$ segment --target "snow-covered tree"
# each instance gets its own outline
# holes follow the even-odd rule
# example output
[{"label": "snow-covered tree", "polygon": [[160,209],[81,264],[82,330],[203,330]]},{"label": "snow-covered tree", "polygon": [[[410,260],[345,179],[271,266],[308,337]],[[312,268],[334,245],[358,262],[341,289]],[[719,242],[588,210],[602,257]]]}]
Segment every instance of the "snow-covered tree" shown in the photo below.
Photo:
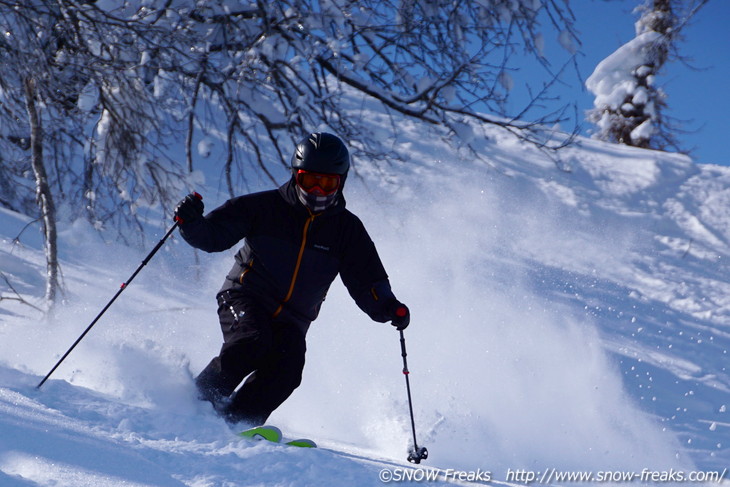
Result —
[{"label": "snow-covered tree", "polygon": [[[11,50],[19,16],[44,38],[55,37],[58,53],[25,49],[24,59],[57,59],[58,67],[38,62],[37,69],[55,68],[62,76],[46,76],[50,93],[64,93],[67,99],[47,98],[65,108],[74,107],[80,127],[73,134],[88,163],[82,177],[86,204],[102,222],[125,204],[102,211],[100,187],[110,179],[93,177],[105,171],[114,183],[105,192],[127,195],[127,201],[134,201],[134,191],[144,193],[144,185],[130,174],[145,174],[144,182],[170,179],[171,165],[162,165],[161,149],[178,143],[176,132],[185,131],[186,169],[193,169],[194,142],[213,134],[226,134],[224,170],[231,193],[247,171],[245,160],[253,162],[253,169],[271,177],[271,161],[287,162],[292,142],[311,129],[326,128],[344,137],[355,149],[377,156],[387,153],[380,136],[362,132],[360,120],[349,111],[353,92],[381,106],[384,111],[397,111],[431,124],[447,125],[460,135],[464,119],[473,118],[505,127],[519,137],[537,142],[534,128],[561,121],[560,115],[515,121],[526,112],[507,113],[505,107],[513,82],[509,61],[519,44],[554,76],[543,50],[545,29],[555,29],[563,45],[575,45],[571,11],[559,0],[404,1],[376,0],[281,0],[274,2],[231,0],[128,0],[123,2],[67,0],[0,0],[0,13],[9,36],[3,46]],[[535,105],[547,95],[543,85],[533,88]],[[20,85],[9,80],[7,94]],[[147,199],[155,200],[155,193],[146,193]]]},{"label": "snow-covered tree", "polygon": [[[536,141],[535,133],[529,130],[538,123],[551,124],[559,120],[541,118],[533,124],[516,121],[504,109],[512,82],[508,62],[518,44],[548,67],[543,54],[539,18],[550,19],[567,44],[573,39],[571,11],[561,2],[549,0],[417,1],[363,0],[282,0],[275,2],[237,3],[217,0],[202,4],[181,16],[195,48],[191,59],[178,74],[185,75],[194,85],[193,105],[215,97],[224,115],[189,123],[188,128],[228,133],[226,167],[229,192],[234,193],[233,173],[243,171],[239,154],[249,157],[254,167],[266,174],[273,158],[286,165],[293,142],[305,132],[323,127],[340,135],[357,151],[381,158],[389,150],[381,134],[368,133],[352,108],[356,98],[388,112],[396,111],[431,125],[446,125],[459,135],[465,119],[473,118],[502,126],[521,137]],[[226,120],[226,127],[215,126],[219,119]],[[535,97],[545,96],[540,86]],[[191,119],[199,112],[189,111]]]},{"label": "snow-covered tree", "polygon": [[[161,204],[165,210],[184,192],[197,155],[219,157],[229,192],[234,195],[253,173],[275,180],[274,169],[287,166],[294,141],[311,130],[329,130],[344,138],[355,154],[385,159],[398,130],[394,125],[368,129],[358,105],[366,105],[380,113],[402,113],[429,126],[446,126],[453,132],[448,141],[469,146],[465,120],[499,125],[519,138],[546,145],[539,128],[562,120],[560,114],[519,121],[526,112],[506,113],[507,101],[514,83],[510,61],[519,46],[556,78],[544,50],[544,35],[552,30],[569,51],[578,41],[573,32],[573,14],[563,0],[279,0],[275,2],[236,0],[0,0],[0,61],[6,70],[0,78],[0,187],[13,188],[0,199],[0,204],[30,213],[44,213],[30,210],[34,184],[29,168],[34,154],[42,156],[51,196],[58,202],[59,214],[73,218],[83,215],[97,227],[117,227],[123,239],[133,235],[139,209]],[[27,96],[31,96],[42,133],[33,153]],[[546,97],[548,83],[534,88],[533,107]]]},{"label": "snow-covered tree", "polygon": [[675,135],[666,115],[666,94],[656,80],[662,69],[675,50],[682,28],[707,0],[647,0],[636,10],[642,14],[635,24],[636,36],[601,62],[586,81],[586,87],[595,95],[594,108],[588,112],[588,120],[597,125],[596,137],[600,139],[638,147],[659,149],[678,148]]},{"label": "snow-covered tree", "polygon": [[[95,6],[93,1],[3,1],[0,6],[0,63],[4,69],[0,82],[0,185],[3,190],[2,205],[37,217],[41,225],[48,265],[46,293],[47,303],[52,307],[58,291],[58,265],[56,255],[56,213],[64,213],[72,218],[83,213],[96,226],[103,227],[110,223],[120,229],[119,236],[131,235],[121,229],[126,224],[136,224],[135,209],[141,203],[168,200],[183,171],[172,161],[159,155],[154,134],[163,131],[163,120],[157,110],[158,101],[142,88],[139,77],[134,71],[139,66],[139,53],[135,50],[156,35],[154,29],[106,14]],[[158,29],[155,46],[163,45]]]}]

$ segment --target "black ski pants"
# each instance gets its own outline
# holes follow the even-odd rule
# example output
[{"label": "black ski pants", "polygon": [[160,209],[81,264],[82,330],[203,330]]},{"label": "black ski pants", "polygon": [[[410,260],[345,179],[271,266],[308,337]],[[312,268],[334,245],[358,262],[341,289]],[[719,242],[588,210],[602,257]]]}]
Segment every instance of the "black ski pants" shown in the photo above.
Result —
[{"label": "black ski pants", "polygon": [[[224,341],[218,356],[214,358],[195,380],[200,398],[212,402],[215,408],[231,423],[245,422],[251,425],[262,425],[272,412],[285,401],[300,384],[305,360],[306,347],[304,333],[295,325],[276,321],[256,304],[254,300],[236,296],[227,290],[218,296],[218,313]],[[236,391],[243,380],[243,385]]]}]

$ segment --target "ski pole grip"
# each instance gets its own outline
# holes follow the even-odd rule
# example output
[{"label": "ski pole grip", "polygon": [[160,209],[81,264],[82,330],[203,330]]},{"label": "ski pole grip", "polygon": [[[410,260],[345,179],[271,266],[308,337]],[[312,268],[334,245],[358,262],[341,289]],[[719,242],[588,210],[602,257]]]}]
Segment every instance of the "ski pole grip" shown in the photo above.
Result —
[{"label": "ski pole grip", "polygon": [[[176,224],[180,225],[184,223],[183,219],[176,215],[175,215],[173,219]],[[194,190],[191,194],[197,199],[201,201],[203,200],[203,199],[202,195],[195,191]]]},{"label": "ski pole grip", "polygon": [[406,316],[408,312],[408,310],[405,306],[401,306],[397,308],[395,312],[396,316],[401,317],[401,318]]}]

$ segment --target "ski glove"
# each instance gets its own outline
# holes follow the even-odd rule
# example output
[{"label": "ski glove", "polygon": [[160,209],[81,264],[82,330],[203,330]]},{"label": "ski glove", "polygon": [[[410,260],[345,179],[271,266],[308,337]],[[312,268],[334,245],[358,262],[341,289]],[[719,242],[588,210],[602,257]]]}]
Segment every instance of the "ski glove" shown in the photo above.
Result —
[{"label": "ski glove", "polygon": [[202,217],[204,209],[204,204],[201,196],[197,193],[191,193],[184,198],[176,207],[174,213],[174,220],[180,224],[189,223],[193,222]]},{"label": "ski glove", "polygon": [[391,323],[397,330],[402,331],[409,325],[410,321],[410,313],[408,307],[402,303],[394,299],[390,304]]}]

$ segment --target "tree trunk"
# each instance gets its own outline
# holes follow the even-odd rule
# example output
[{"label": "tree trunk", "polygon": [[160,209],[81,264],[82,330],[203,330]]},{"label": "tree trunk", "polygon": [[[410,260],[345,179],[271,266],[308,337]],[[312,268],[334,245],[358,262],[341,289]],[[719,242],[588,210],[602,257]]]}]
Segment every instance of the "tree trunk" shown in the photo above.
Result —
[{"label": "tree trunk", "polygon": [[43,159],[43,134],[41,120],[37,109],[35,97],[35,84],[33,79],[27,78],[24,83],[26,106],[30,128],[31,162],[36,184],[36,200],[40,210],[43,232],[47,267],[46,286],[45,295],[49,312],[53,309],[57,297],[58,283],[57,236],[55,207]]}]

